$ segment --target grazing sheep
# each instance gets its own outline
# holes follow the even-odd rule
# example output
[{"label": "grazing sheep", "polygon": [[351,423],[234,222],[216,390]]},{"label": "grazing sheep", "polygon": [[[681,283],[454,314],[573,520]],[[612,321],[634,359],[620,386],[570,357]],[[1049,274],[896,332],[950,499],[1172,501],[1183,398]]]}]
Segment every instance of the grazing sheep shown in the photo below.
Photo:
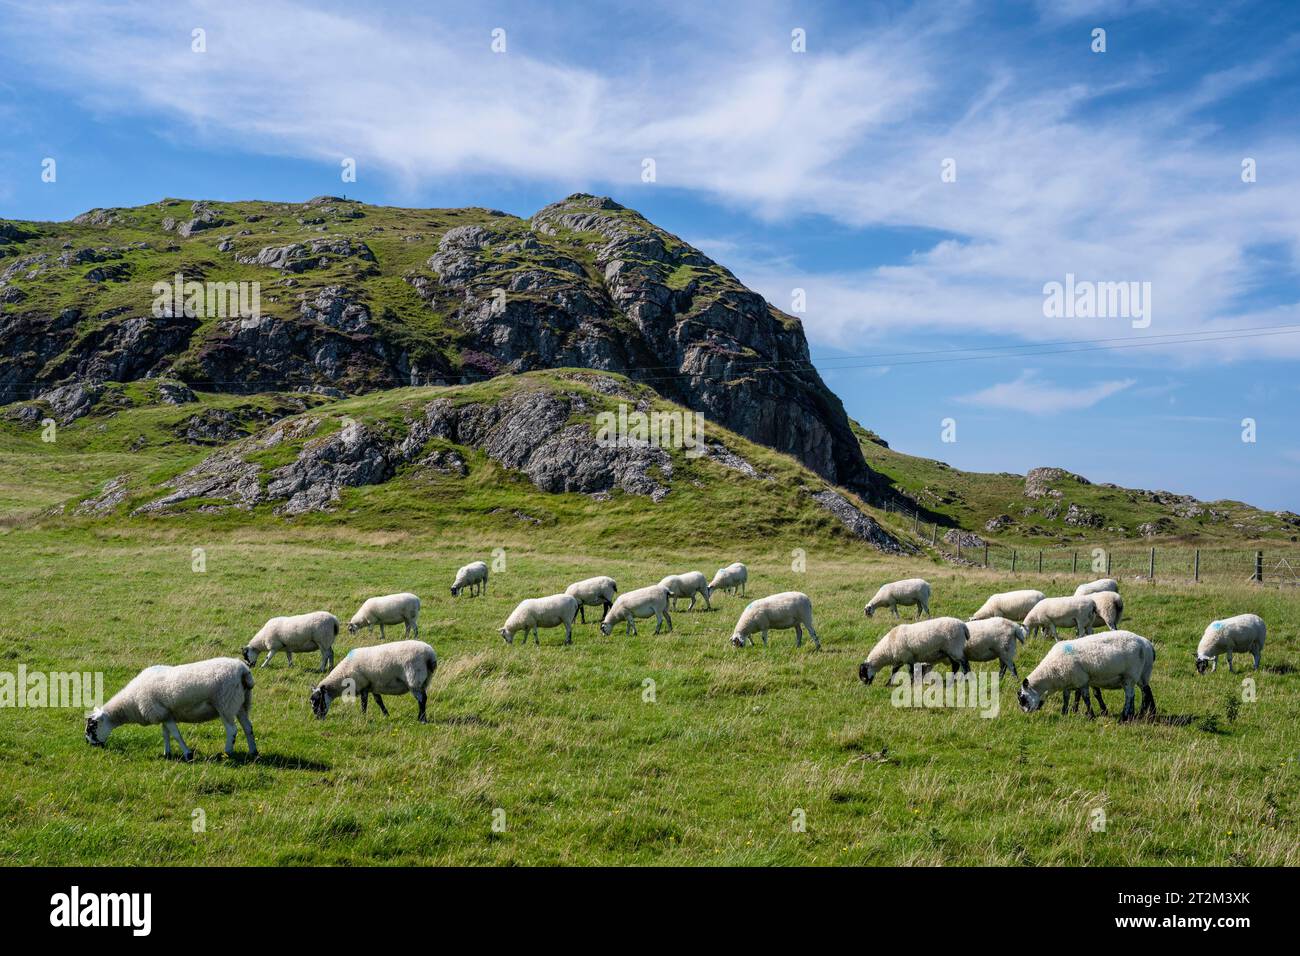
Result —
[{"label": "grazing sheep", "polygon": [[931,589],[929,583],[922,579],[916,578],[888,583],[882,586],[864,608],[867,617],[872,617],[876,609],[889,606],[896,618],[902,617],[898,611],[898,606],[916,606],[918,620],[922,615],[929,616],[929,604]]},{"label": "grazing sheep", "polygon": [[507,644],[513,644],[514,633],[523,630],[525,645],[530,629],[534,637],[535,644],[540,645],[538,630],[540,626],[551,627],[564,626],[566,630],[565,644],[572,644],[572,627],[574,619],[578,615],[579,605],[577,599],[567,594],[557,594],[549,596],[521,601],[512,612],[499,632]]},{"label": "grazing sheep", "polygon": [[1079,638],[1091,633],[1091,625],[1096,612],[1096,605],[1092,597],[1088,596],[1046,598],[1035,605],[1021,622],[1028,628],[1029,637],[1034,637],[1041,629],[1045,629],[1054,640],[1059,640],[1057,626],[1075,626]]},{"label": "grazing sheep", "polygon": [[747,580],[747,567],[742,563],[736,562],[726,567],[719,569],[708,585],[708,591],[711,596],[714,591],[737,592],[744,597]]},{"label": "grazing sheep", "polygon": [[1104,625],[1111,630],[1118,629],[1123,614],[1124,604],[1122,597],[1116,592],[1108,591],[1097,591],[1088,595],[1094,602],[1096,608],[1091,626],[1095,628]]},{"label": "grazing sheep", "polygon": [[573,583],[567,587],[565,593],[578,601],[580,621],[585,624],[585,606],[602,606],[602,615],[608,613],[618,590],[615,580],[607,576],[597,576]]},{"label": "grazing sheep", "polygon": [[338,619],[330,612],[318,611],[299,615],[276,617],[269,620],[241,651],[243,659],[251,667],[256,666],[260,652],[268,652],[262,667],[268,666],[276,651],[283,649],[289,664],[293,664],[293,652],[321,651],[321,664],[319,671],[324,672],[334,664],[333,645],[340,628]]},{"label": "grazing sheep", "polygon": [[458,569],[454,582],[450,590],[451,595],[456,598],[462,590],[468,588],[471,596],[485,593],[488,579],[488,565],[482,561],[475,561]]},{"label": "grazing sheep", "polygon": [[977,611],[970,617],[969,621],[976,621],[999,617],[1021,622],[1037,603],[1045,599],[1044,593],[1038,590],[1024,589],[991,595]]},{"label": "grazing sheep", "polygon": [[693,610],[696,603],[697,596],[703,597],[707,609],[711,611],[711,605],[709,599],[709,588],[706,577],[701,572],[688,572],[680,575],[668,575],[659,582],[659,586],[664,587],[669,593],[672,605],[672,609],[676,610],[676,602],[678,598],[690,597],[691,602],[687,610]]},{"label": "grazing sheep", "polygon": [[91,745],[102,746],[116,727],[126,724],[163,726],[164,756],[171,757],[171,737],[179,743],[185,760],[193,759],[193,751],[182,738],[177,722],[202,723],[219,717],[226,729],[225,754],[233,756],[237,721],[244,731],[250,756],[257,756],[257,749],[249,716],[254,679],[247,664],[234,658],[215,658],[204,661],[176,666],[155,665],[142,671],[104,705],[90,714],[86,721],[85,738]]},{"label": "grazing sheep", "polygon": [[1204,673],[1205,669],[1217,670],[1217,657],[1221,654],[1226,654],[1230,672],[1235,672],[1233,666],[1233,654],[1247,652],[1253,654],[1255,670],[1258,670],[1266,637],[1266,626],[1263,620],[1255,614],[1248,613],[1212,622],[1205,630],[1198,646],[1196,657],[1197,673]]},{"label": "grazing sheep", "polygon": [[1003,617],[994,617],[967,622],[968,635],[965,647],[965,659],[969,662],[982,662],[996,659],[1000,661],[999,677],[1003,676],[1009,667],[1014,676],[1018,676],[1015,660],[1019,644],[1023,644],[1027,638],[1025,626]]},{"label": "grazing sheep", "polygon": [[1099,690],[1123,688],[1126,696],[1121,721],[1134,717],[1134,687],[1142,687],[1143,699],[1138,715],[1155,714],[1156,707],[1149,683],[1155,659],[1155,648],[1149,640],[1130,631],[1116,630],[1057,643],[1051,648],[1041,662],[1022,683],[1017,693],[1020,708],[1027,713],[1038,710],[1048,694],[1058,691],[1063,693],[1062,714],[1066,713],[1072,691],[1083,699],[1089,718],[1093,715],[1088,689],[1093,689],[1106,714]]},{"label": "grazing sheep", "polygon": [[811,600],[805,593],[792,591],[780,593],[756,600],[747,605],[734,627],[730,642],[737,647],[743,647],[746,642],[753,645],[752,634],[760,630],[764,646],[768,644],[768,629],[787,629],[793,627],[796,634],[796,647],[802,646],[802,629],[806,628],[816,648],[820,651],[820,641],[813,625]]},{"label": "grazing sheep", "polygon": [[859,678],[869,686],[877,674],[886,667],[892,667],[890,681],[901,668],[910,670],[913,664],[932,664],[946,658],[952,665],[953,671],[970,672],[964,651],[970,635],[967,624],[954,617],[940,617],[917,623],[896,625],[877,642],[859,668]]},{"label": "grazing sheep", "polygon": [[625,621],[627,635],[636,635],[635,618],[656,617],[655,635],[659,633],[661,625],[666,621],[667,631],[672,632],[673,626],[669,610],[669,595],[667,589],[660,585],[652,585],[619,595],[605,615],[600,627],[602,634],[608,636],[619,621]]},{"label": "grazing sheep", "polygon": [[1115,579],[1099,579],[1094,581],[1079,585],[1074,592],[1074,596],[1084,596],[1103,591],[1107,591],[1119,593],[1118,583]]},{"label": "grazing sheep", "polygon": [[426,723],[427,687],[437,666],[436,654],[429,644],[416,640],[404,640],[350,650],[343,660],[312,691],[309,699],[313,712],[318,719],[325,719],[332,700],[344,694],[356,694],[360,696],[362,714],[366,714],[369,697],[373,694],[377,705],[386,718],[388,713],[381,695],[411,693],[418,704],[418,722]]},{"label": "grazing sheep", "polygon": [[404,623],[404,636],[418,638],[419,632],[418,618],[422,604],[416,595],[409,593],[399,593],[367,599],[353,617],[348,625],[349,634],[354,636],[361,627],[368,628],[376,624],[381,628],[381,639],[387,639],[383,626]]}]

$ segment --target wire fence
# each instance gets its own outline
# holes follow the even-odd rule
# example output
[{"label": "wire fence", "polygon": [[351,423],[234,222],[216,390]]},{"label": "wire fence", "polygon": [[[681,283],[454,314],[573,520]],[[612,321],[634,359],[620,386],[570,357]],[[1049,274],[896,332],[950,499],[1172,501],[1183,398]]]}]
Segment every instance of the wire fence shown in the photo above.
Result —
[{"label": "wire fence", "polygon": [[1074,547],[1014,547],[985,540],[971,533],[923,521],[918,513],[887,502],[884,510],[892,515],[922,543],[927,544],[958,563],[1015,573],[1069,574],[1088,579],[1100,577],[1231,584],[1252,583],[1286,587],[1300,587],[1300,547],[1278,544],[1255,548],[1198,547],[1182,545],[1144,545],[1128,542],[1113,546],[1096,542],[1081,543]]}]

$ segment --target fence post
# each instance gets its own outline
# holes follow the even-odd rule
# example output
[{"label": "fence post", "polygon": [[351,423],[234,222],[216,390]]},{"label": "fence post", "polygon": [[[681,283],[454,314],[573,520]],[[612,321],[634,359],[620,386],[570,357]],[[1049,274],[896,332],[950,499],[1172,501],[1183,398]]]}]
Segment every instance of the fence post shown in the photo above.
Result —
[{"label": "fence post", "polygon": [[960,533],[956,540],[956,557],[959,561],[961,558],[961,546]]},{"label": "fence post", "polygon": [[1149,572],[1149,580],[1154,581],[1155,563],[1156,550],[1154,546],[1150,549]]},{"label": "fence post", "polygon": [[1194,563],[1194,581],[1199,584],[1200,556],[1200,550],[1199,548],[1195,550]]},{"label": "fence post", "polygon": [[1077,574],[1077,570],[1078,554],[1077,550],[1073,552],[1072,570],[1072,574]]},{"label": "fence post", "polygon": [[983,566],[987,569],[988,567],[988,555],[989,547],[987,541],[984,544]]},{"label": "fence post", "polygon": [[1042,549],[1039,549],[1038,554],[1038,573],[1042,574],[1043,554]]},{"label": "fence post", "polygon": [[1111,552],[1108,548],[1106,551],[1106,573],[1108,577],[1111,572],[1111,562],[1112,556]]},{"label": "fence post", "polygon": [[1252,577],[1253,581],[1263,583],[1263,550],[1257,550],[1255,557],[1255,568]]},{"label": "fence post", "polygon": [[914,524],[913,531],[914,535],[919,533],[919,512],[914,512]]},{"label": "fence post", "polygon": [[932,545],[937,545],[937,521],[932,528]]},{"label": "fence post", "polygon": [[1013,548],[1012,550],[1011,565],[1011,572],[1014,573],[1016,569],[1017,550]]}]

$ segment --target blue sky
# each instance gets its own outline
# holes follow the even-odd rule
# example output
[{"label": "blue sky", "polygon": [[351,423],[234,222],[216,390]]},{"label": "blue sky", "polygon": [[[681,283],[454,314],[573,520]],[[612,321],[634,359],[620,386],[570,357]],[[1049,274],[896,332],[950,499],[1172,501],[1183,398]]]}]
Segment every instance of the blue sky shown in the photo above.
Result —
[{"label": "blue sky", "polygon": [[[145,204],[161,197],[295,199],[340,191],[369,202],[416,206],[485,205],[524,215],[575,190],[609,194],[703,249],[784,310],[800,288],[815,361],[852,416],[903,450],[977,470],[1022,472],[1037,465],[1061,465],[1093,479],[1300,510],[1300,334],[1278,334],[1300,324],[1300,4],[1070,1],[986,4],[411,3],[0,3],[0,216],[59,220],[96,206]],[[1044,285],[1072,274],[1082,281],[1150,283],[1150,326],[1136,329],[1130,317],[1050,318],[1044,314]],[[358,182],[340,183],[341,158],[356,159]],[[57,159],[57,181],[41,182],[41,160]],[[1242,419],[1255,419],[1257,441],[1242,442]],[[941,441],[944,418],[956,420],[956,442]],[[492,30],[505,30],[505,52],[492,52]],[[806,32],[806,52],[790,49],[795,28]],[[642,181],[643,159],[655,159],[655,182]],[[205,30],[206,52],[193,51],[193,30]],[[1095,28],[1105,29],[1106,51],[1093,52]],[[1254,160],[1255,182],[1242,182],[1243,160]]]}]

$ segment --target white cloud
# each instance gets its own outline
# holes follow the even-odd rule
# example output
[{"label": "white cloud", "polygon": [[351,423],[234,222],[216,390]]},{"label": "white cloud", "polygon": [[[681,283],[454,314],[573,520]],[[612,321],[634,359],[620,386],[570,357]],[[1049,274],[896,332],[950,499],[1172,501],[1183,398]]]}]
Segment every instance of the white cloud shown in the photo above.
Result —
[{"label": "white cloud", "polygon": [[[365,5],[316,8],[292,1],[101,5],[74,0],[57,5],[7,3],[0,30],[38,76],[110,114],[125,111],[157,116],[160,130],[241,150],[306,157],[326,162],[355,156],[364,177],[374,171],[411,186],[458,175],[501,175],[555,186],[605,191],[633,204],[646,188],[683,189],[767,219],[815,224],[820,216],[855,228],[902,227],[954,238],[922,247],[905,261],[880,267],[801,270],[745,252],[747,237],[714,236],[713,252],[779,306],[788,306],[791,287],[808,290],[807,330],[816,343],[844,346],[875,332],[917,332],[945,339],[970,333],[1043,341],[1135,334],[1123,320],[1055,321],[1043,318],[1041,285],[1071,272],[1083,279],[1153,283],[1152,334],[1300,321],[1297,301],[1243,308],[1240,298],[1274,283],[1279,266],[1252,255],[1260,245],[1276,246],[1300,270],[1300,193],[1283,171],[1300,167],[1300,133],[1287,125],[1237,144],[1205,117],[1208,107],[1270,81],[1294,56],[1288,41],[1244,67],[1210,74],[1182,93],[1167,91],[1160,69],[1141,57],[1113,60],[1102,82],[1014,42],[1001,57],[971,48],[987,27],[973,5],[918,6],[855,34],[832,22],[809,23],[809,53],[790,53],[788,16],[760,5],[741,17],[682,4],[665,9],[674,42],[595,34],[584,10],[539,14],[526,4],[500,17],[508,31],[509,52],[490,52],[487,19],[453,6],[380,14]],[[1245,340],[1177,353],[1183,359],[1300,355],[1300,336]],[[1075,0],[1060,17],[1117,14],[1117,3]],[[191,54],[188,34],[196,23],[208,30],[208,53]],[[1259,182],[1239,182],[1242,155],[1259,160]],[[657,186],[639,182],[643,157],[657,160]],[[957,182],[940,182],[940,162],[957,160]]]},{"label": "white cloud", "polygon": [[985,389],[956,398],[960,403],[1009,410],[1040,416],[1050,416],[1061,412],[1087,409],[1137,383],[1134,379],[1104,381],[1081,387],[1058,386],[1042,381],[1034,370],[1026,370],[1013,382],[996,384]]}]

